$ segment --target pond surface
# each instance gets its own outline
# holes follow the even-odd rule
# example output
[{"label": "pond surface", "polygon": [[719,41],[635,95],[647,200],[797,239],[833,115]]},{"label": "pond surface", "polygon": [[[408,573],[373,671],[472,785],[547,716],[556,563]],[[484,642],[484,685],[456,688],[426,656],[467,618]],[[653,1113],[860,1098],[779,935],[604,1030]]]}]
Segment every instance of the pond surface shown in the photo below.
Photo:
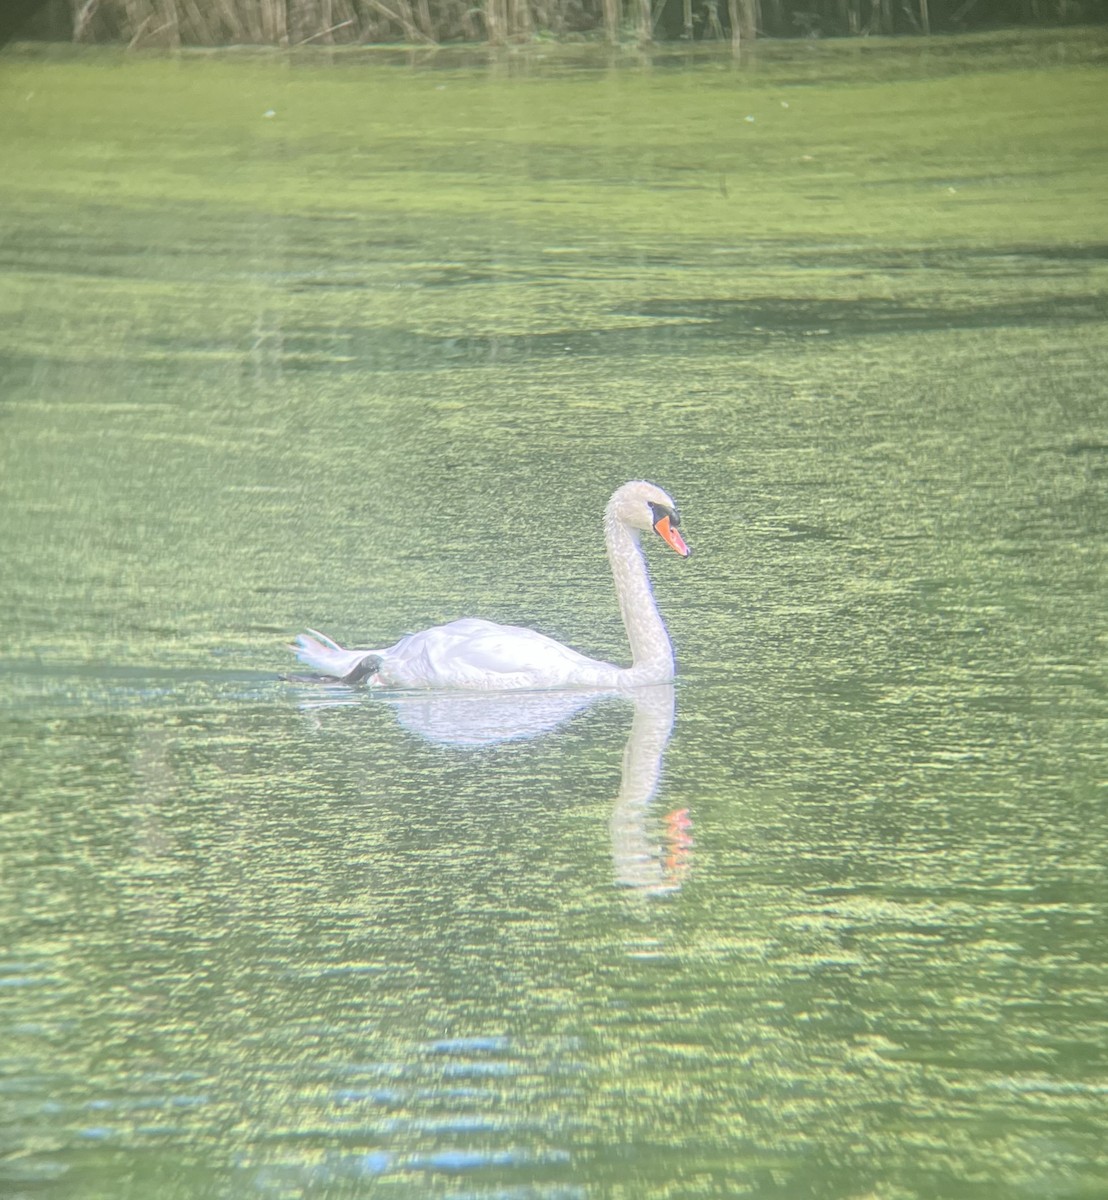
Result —
[{"label": "pond surface", "polygon": [[[0,588],[0,1192],[49,1200],[206,1196],[980,1198],[1103,1196],[1108,1188],[1108,902],[1104,638],[1108,463],[1103,32],[1036,37],[773,47],[737,67],[704,51],[650,63],[547,49],[475,66],[446,56],[402,66],[383,56],[154,58],[9,50],[0,58],[0,502],[5,536]],[[626,699],[387,696],[285,681],[288,640],[307,624],[363,646],[464,614],[535,625],[594,656],[626,654],[600,534],[609,491],[634,477],[654,478],[680,502],[691,560],[649,546],[656,593],[678,650],[679,682]]]}]

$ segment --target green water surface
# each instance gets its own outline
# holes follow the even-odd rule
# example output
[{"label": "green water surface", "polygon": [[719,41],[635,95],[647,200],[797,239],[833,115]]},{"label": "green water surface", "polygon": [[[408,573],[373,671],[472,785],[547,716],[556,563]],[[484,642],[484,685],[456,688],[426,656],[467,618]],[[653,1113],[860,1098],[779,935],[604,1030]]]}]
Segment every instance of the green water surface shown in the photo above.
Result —
[{"label": "green water surface", "polygon": [[[704,49],[645,58],[547,46],[496,57],[225,53],[166,57],[7,48],[0,68],[0,1194],[53,1200],[360,1196],[652,1200],[699,1196],[907,1200],[1108,1195],[1108,861],[1105,657],[1108,317],[1104,32],[1043,35],[768,47],[741,64]],[[531,624],[604,659],[626,657],[598,523],[609,491],[634,477],[654,478],[680,501],[691,560],[649,546],[656,591],[678,650],[678,686],[636,699],[460,706],[287,683],[287,640],[306,625],[369,646],[461,614]]]}]

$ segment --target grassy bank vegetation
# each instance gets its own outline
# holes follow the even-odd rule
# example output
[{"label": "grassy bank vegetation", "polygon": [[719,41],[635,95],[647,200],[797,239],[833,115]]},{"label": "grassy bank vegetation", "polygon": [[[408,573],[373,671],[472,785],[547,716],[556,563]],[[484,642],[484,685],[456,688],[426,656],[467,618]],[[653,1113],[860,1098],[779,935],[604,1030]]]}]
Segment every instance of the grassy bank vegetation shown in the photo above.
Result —
[{"label": "grassy bank vegetation", "polygon": [[1023,24],[1043,25],[1101,21],[1108,17],[1108,0],[48,0],[33,21],[31,35],[53,39],[123,43],[134,47],[243,44],[433,44],[461,41],[503,44],[540,38],[606,37],[610,42],[669,40],[730,40],[737,45],[762,35],[778,37],[915,34]]}]

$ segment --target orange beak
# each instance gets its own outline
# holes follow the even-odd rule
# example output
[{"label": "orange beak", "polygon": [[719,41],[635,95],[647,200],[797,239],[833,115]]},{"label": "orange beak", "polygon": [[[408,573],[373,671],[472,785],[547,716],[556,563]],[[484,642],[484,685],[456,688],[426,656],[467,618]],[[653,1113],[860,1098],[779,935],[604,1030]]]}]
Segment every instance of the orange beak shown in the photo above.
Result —
[{"label": "orange beak", "polygon": [[671,523],[669,515],[665,515],[654,525],[654,529],[671,548],[683,557],[688,557],[691,551],[676,528]]}]

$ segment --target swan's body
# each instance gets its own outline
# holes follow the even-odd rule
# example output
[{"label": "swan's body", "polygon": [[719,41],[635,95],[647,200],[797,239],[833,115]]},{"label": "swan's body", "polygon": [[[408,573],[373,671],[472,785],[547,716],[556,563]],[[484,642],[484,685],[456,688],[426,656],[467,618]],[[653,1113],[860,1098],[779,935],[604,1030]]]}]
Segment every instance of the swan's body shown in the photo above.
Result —
[{"label": "swan's body", "polygon": [[690,552],[677,530],[678,518],[675,504],[664,491],[647,482],[631,482],[616,490],[606,508],[604,524],[607,552],[632,653],[632,666],[624,667],[592,659],[534,630],[469,617],[406,636],[389,648],[376,650],[348,650],[315,631],[300,635],[294,648],[300,660],[326,674],[349,682],[396,688],[451,688],[489,691],[562,688],[617,689],[667,682],[674,677],[674,660],[671,642],[655,603],[640,542],[640,532],[653,529],[677,552],[686,557]]}]

